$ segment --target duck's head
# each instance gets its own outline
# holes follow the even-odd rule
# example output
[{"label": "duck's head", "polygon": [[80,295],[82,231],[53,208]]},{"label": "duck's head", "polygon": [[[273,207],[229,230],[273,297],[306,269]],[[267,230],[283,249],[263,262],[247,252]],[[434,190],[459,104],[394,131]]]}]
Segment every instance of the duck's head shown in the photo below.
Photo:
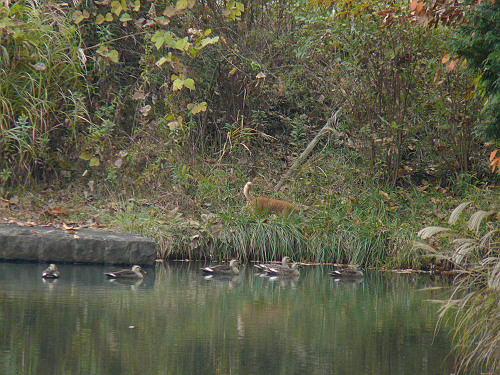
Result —
[{"label": "duck's head", "polygon": [[137,272],[135,273],[140,272],[142,271],[142,270],[141,266],[137,265],[135,265],[132,267],[132,271]]}]

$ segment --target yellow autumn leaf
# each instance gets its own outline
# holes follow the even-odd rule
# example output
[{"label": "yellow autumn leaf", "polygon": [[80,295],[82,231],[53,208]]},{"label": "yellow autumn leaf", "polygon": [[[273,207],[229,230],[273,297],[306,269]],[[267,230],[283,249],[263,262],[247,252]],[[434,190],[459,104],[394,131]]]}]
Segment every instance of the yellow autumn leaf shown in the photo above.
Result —
[{"label": "yellow autumn leaf", "polygon": [[108,55],[108,57],[112,62],[117,63],[119,62],[119,55],[118,51],[115,50],[111,50]]},{"label": "yellow autumn leaf", "polygon": [[200,103],[191,103],[187,105],[188,110],[193,114],[196,114],[201,112],[205,112],[207,108],[207,104],[206,102],[202,102]]},{"label": "yellow autumn leaf", "polygon": [[91,159],[91,155],[89,151],[87,150],[85,151],[83,151],[79,156],[79,158],[83,160],[88,161]]},{"label": "yellow autumn leaf", "polygon": [[96,167],[100,165],[100,162],[98,157],[93,157],[90,159],[89,166],[92,167]]},{"label": "yellow autumn leaf", "polygon": [[490,162],[494,159],[496,154],[498,150],[497,148],[496,150],[492,151],[489,158]]},{"label": "yellow autumn leaf", "polygon": [[122,5],[120,2],[115,0],[111,4],[111,9],[112,13],[115,13],[118,17],[122,11],[123,10]]},{"label": "yellow autumn leaf", "polygon": [[100,14],[98,14],[95,20],[95,24],[98,25],[100,25],[104,23],[105,21],[105,17]]},{"label": "yellow autumn leaf", "polygon": [[184,80],[184,86],[191,90],[195,90],[195,83],[193,79],[189,78],[188,78]]}]

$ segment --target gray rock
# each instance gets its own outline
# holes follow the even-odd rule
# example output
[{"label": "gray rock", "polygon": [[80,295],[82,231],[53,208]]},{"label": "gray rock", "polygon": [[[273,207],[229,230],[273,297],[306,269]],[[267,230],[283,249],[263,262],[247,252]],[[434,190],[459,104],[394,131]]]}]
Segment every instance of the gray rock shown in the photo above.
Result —
[{"label": "gray rock", "polygon": [[22,227],[15,225],[0,225],[0,259],[7,260],[14,260],[58,262],[98,263],[121,264],[132,264],[153,265],[157,256],[156,243],[150,239],[124,233],[118,233],[85,229],[70,232],[60,229],[48,227]]}]

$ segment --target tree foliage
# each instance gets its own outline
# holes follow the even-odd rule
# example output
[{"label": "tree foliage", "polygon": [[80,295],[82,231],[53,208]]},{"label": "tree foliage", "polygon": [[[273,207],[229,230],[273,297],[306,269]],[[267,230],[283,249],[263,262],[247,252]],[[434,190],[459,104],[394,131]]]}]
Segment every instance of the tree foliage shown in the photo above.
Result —
[{"label": "tree foliage", "polygon": [[486,116],[486,120],[480,129],[487,138],[500,140],[500,1],[479,1],[471,7],[471,11],[467,22],[462,24],[458,31],[458,36],[455,41],[455,50],[461,56],[466,58],[470,67],[480,72],[479,79],[480,83],[479,87],[481,92],[486,98],[484,109]]}]

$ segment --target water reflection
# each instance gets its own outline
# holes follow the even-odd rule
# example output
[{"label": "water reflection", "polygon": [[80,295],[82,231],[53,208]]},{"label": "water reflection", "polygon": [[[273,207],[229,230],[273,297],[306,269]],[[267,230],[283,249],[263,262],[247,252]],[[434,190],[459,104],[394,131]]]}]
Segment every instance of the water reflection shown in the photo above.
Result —
[{"label": "water reflection", "polygon": [[204,278],[197,263],[168,263],[149,270],[140,283],[125,284],[107,281],[103,275],[110,268],[84,265],[60,265],[61,279],[43,282],[40,274],[47,265],[33,264],[0,263],[0,364],[2,374],[230,374],[266,374],[273,373],[304,374],[451,374],[454,360],[449,356],[450,337],[443,332],[435,332],[436,308],[425,301],[447,297],[443,289],[422,289],[444,285],[442,281],[416,275],[398,275],[370,272],[359,282],[337,282],[327,274],[328,267],[302,268],[300,278],[276,278],[260,277],[251,267],[243,268],[241,276],[226,278]]}]

